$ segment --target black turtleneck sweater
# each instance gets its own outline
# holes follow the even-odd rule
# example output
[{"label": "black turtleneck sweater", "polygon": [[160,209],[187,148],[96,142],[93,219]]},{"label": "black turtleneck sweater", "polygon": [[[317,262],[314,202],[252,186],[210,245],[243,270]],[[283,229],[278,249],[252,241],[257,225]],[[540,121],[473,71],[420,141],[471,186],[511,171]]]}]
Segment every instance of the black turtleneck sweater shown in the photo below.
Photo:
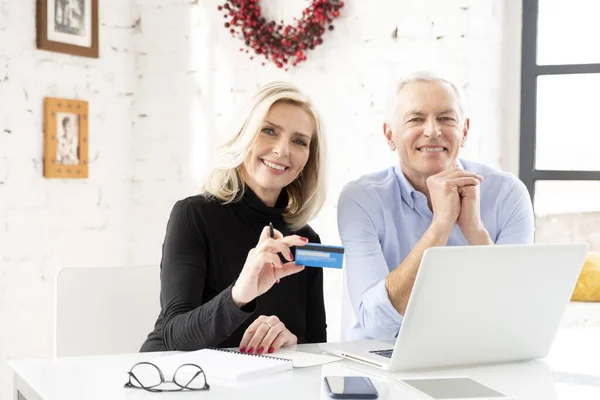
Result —
[{"label": "black turtleneck sweater", "polygon": [[320,268],[306,268],[301,272],[284,278],[267,292],[240,309],[234,303],[231,296],[231,286],[238,277],[244,265],[249,251],[256,246],[262,230],[270,222],[285,236],[295,233],[308,238],[309,242],[320,243],[319,237],[308,225],[297,232],[291,232],[282,216],[288,201],[287,192],[283,190],[274,208],[267,206],[246,186],[245,194],[239,202],[224,205],[208,195],[197,195],[177,202],[172,211],[167,226],[161,263],[161,311],[154,328],[142,346],[141,351],[196,350],[208,347],[235,347],[239,345],[246,329],[260,315],[276,315],[298,339],[299,343],[326,342],[326,326],[323,293],[323,274]]}]

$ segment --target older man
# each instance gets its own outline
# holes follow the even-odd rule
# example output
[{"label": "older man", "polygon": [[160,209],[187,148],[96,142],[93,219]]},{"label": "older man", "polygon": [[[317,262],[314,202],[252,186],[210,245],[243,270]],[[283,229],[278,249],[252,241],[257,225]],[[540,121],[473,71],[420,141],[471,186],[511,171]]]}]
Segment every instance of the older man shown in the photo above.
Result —
[{"label": "older man", "polygon": [[398,153],[399,164],[385,170],[367,175],[346,185],[339,199],[338,208],[338,226],[341,239],[346,250],[347,286],[354,313],[354,320],[346,335],[346,339],[392,339],[398,334],[422,257],[426,249],[437,246],[512,244],[524,244],[533,242],[534,220],[531,202],[525,186],[512,175],[484,165],[458,158],[461,149],[467,141],[470,121],[466,116],[461,93],[453,83],[427,73],[418,73],[400,82],[396,87],[394,104],[383,126],[384,135],[390,149]]}]

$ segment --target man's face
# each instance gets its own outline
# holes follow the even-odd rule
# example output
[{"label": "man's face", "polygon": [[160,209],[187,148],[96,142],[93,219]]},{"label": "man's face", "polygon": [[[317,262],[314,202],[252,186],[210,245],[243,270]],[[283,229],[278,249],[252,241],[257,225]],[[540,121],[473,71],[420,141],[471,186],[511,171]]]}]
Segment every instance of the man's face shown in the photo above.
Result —
[{"label": "man's face", "polygon": [[405,85],[398,95],[395,117],[392,125],[384,124],[384,132],[390,148],[397,151],[403,172],[413,178],[432,176],[455,165],[461,148],[468,134],[469,120],[464,118],[460,113],[458,98],[451,86],[442,82],[418,82]]}]

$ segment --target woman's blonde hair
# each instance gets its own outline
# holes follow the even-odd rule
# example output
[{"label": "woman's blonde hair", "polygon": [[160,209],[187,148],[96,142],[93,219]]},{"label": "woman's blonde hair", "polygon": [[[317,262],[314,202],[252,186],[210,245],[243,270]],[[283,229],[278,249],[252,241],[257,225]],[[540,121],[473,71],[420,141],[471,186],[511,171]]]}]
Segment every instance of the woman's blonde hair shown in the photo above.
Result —
[{"label": "woman's blonde hair", "polygon": [[242,165],[260,131],[270,109],[276,103],[284,103],[296,105],[310,114],[315,122],[315,131],[310,142],[309,157],[305,167],[299,176],[283,190],[287,190],[289,201],[283,216],[294,232],[305,226],[320,210],[325,200],[326,194],[326,143],[318,114],[309,99],[292,84],[285,82],[272,82],[260,88],[248,104],[240,122],[234,132],[237,132],[217,149],[216,166],[209,174],[204,185],[204,190],[225,204],[238,201],[242,198],[244,191],[244,184],[241,173]]}]

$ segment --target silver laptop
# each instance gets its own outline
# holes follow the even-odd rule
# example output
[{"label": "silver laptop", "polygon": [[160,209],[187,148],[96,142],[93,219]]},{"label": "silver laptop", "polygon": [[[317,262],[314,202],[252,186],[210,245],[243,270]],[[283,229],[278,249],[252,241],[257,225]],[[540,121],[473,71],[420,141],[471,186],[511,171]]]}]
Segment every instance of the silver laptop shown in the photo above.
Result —
[{"label": "silver laptop", "polygon": [[506,362],[541,358],[546,356],[557,332],[566,306],[569,301],[585,259],[589,247],[587,243],[552,245],[517,245],[442,247],[429,248],[424,254],[400,331],[395,341],[386,342],[373,340],[321,344],[324,351],[392,371],[451,367],[456,366]]}]

